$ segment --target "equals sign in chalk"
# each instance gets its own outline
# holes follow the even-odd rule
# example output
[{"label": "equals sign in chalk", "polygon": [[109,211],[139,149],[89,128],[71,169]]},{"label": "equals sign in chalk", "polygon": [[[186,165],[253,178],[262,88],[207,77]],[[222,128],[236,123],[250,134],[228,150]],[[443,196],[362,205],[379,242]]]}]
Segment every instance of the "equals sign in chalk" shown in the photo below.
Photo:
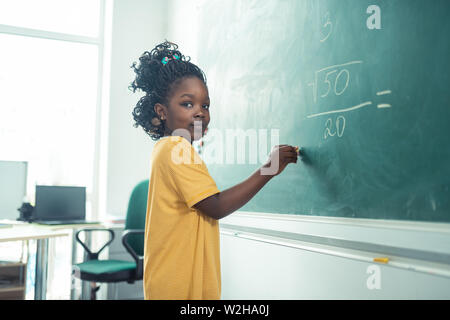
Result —
[{"label": "equals sign in chalk", "polygon": [[[378,97],[379,96],[391,94],[391,90],[383,90],[385,91],[381,91],[376,93]],[[378,103],[377,108],[389,108],[392,106],[389,104],[379,104]]]}]

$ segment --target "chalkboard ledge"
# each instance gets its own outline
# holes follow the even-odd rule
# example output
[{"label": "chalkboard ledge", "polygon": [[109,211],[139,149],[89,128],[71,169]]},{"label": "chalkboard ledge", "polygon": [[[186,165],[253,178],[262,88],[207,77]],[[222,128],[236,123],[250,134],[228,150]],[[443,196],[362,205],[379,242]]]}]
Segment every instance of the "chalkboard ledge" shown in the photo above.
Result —
[{"label": "chalkboard ledge", "polygon": [[231,215],[221,220],[221,222],[237,218],[241,220],[248,218],[265,220],[268,219],[272,221],[286,221],[310,223],[323,224],[357,226],[369,228],[376,228],[400,230],[407,231],[405,230],[413,231],[439,233],[450,234],[450,223],[415,221],[377,219],[359,218],[334,217],[291,214],[267,213],[259,212],[237,211]]},{"label": "chalkboard ledge", "polygon": [[420,258],[428,261],[444,263],[444,268],[450,270],[450,224],[444,223],[435,223],[389,220],[358,219],[350,218],[305,216],[299,215],[277,214],[239,211],[220,220],[221,231],[226,229],[229,235],[233,233],[233,229],[238,233],[247,230],[251,234],[253,229],[260,235],[273,238],[278,236],[280,240],[297,241],[306,241],[310,238],[312,242],[340,246],[341,250],[347,244],[361,251],[368,251],[388,249],[392,252],[402,253],[404,257],[414,259]]}]

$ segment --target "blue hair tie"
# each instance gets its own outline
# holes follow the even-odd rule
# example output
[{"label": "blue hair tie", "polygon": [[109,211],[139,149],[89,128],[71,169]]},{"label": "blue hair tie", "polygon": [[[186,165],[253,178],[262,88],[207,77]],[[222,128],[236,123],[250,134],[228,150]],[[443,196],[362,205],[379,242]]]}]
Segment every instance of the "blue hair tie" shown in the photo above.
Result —
[{"label": "blue hair tie", "polygon": [[181,58],[178,55],[174,54],[173,56],[169,58],[170,57],[164,57],[161,61],[163,65],[166,65],[169,61],[170,60],[178,60]]}]

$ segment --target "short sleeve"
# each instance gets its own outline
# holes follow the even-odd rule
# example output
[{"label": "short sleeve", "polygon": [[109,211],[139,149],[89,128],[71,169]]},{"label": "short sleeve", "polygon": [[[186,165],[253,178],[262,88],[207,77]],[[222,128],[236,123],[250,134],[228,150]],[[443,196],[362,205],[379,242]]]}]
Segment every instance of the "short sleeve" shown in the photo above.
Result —
[{"label": "short sleeve", "polygon": [[182,138],[183,141],[173,144],[168,154],[171,156],[167,160],[168,174],[170,174],[176,186],[176,188],[185,201],[188,207],[192,207],[197,203],[209,197],[210,196],[220,192],[217,187],[215,182],[212,177],[211,177],[205,164],[192,146],[187,141]]}]

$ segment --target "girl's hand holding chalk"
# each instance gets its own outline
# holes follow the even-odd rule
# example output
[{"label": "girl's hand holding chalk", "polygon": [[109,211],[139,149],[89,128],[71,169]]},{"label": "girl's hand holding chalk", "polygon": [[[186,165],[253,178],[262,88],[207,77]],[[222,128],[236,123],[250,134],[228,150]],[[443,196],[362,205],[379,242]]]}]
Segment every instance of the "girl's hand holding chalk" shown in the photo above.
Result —
[{"label": "girl's hand holding chalk", "polygon": [[268,168],[273,169],[271,176],[275,176],[281,173],[286,167],[290,163],[296,163],[299,155],[299,147],[296,147],[288,145],[276,145],[272,150],[270,154],[267,163],[262,167],[266,169]]}]

